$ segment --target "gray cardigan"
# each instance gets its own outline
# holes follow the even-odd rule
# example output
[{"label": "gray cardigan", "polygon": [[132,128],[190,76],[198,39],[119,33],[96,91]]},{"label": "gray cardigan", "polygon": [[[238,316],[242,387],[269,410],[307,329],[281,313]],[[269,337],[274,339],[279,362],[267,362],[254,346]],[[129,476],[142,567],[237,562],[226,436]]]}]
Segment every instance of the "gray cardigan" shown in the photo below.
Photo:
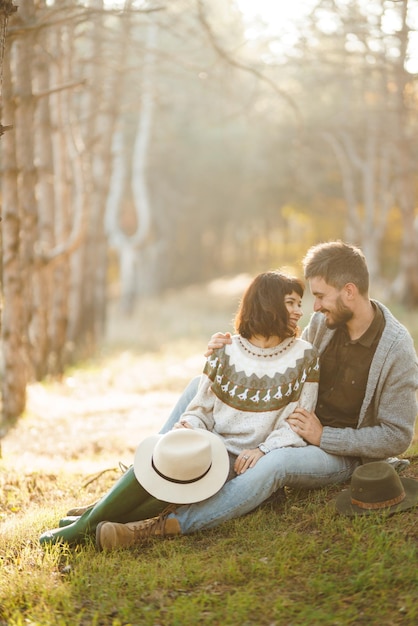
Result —
[{"label": "gray cardigan", "polygon": [[[385,306],[375,300],[374,302],[382,310],[385,320],[385,327],[371,364],[365,396],[360,412],[357,428],[342,428],[324,427],[320,447],[330,454],[362,457],[363,462],[391,457],[405,452],[413,438],[415,421],[417,414],[418,365],[417,356],[412,339],[406,328],[397,320]],[[335,331],[327,329],[324,316],[320,313],[314,313],[302,336],[306,340],[311,342],[322,353]]]}]

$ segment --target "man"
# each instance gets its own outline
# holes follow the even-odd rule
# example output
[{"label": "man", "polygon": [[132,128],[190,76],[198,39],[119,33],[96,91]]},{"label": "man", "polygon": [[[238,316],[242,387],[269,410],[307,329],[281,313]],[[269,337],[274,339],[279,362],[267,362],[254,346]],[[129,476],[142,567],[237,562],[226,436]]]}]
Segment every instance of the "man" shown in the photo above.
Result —
[{"label": "man", "polygon": [[[357,466],[368,461],[384,459],[404,452],[412,441],[417,410],[418,366],[416,353],[409,333],[382,304],[368,298],[369,278],[365,258],[357,247],[338,241],[320,244],[311,248],[304,259],[305,276],[314,297],[314,313],[302,337],[316,346],[320,354],[320,378],[318,399],[315,414],[299,408],[288,419],[292,428],[311,445],[300,448],[281,448],[264,455],[256,464],[226,483],[217,494],[200,503],[178,507],[175,513],[162,514],[157,520],[126,524],[101,523],[97,531],[97,545],[101,550],[130,545],[147,535],[185,534],[213,527],[229,519],[243,515],[254,509],[281,487],[316,488],[348,480]],[[180,400],[162,431],[169,430],[179,418],[197,389],[194,380]],[[230,335],[216,334],[209,344],[209,352],[230,341]]]}]

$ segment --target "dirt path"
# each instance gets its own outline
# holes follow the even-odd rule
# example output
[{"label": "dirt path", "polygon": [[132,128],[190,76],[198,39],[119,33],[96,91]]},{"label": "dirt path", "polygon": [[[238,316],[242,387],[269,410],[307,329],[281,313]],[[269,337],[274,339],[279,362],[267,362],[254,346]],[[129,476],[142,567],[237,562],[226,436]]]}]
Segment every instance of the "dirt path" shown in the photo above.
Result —
[{"label": "dirt path", "polygon": [[211,335],[218,330],[231,330],[231,321],[241,295],[249,280],[248,275],[239,275],[230,279],[219,279],[206,284],[167,292],[160,296],[141,299],[133,316],[121,318],[116,302],[109,307],[107,333],[103,348],[104,356],[66,376],[61,382],[31,385],[28,390],[27,411],[2,441],[2,467],[27,472],[41,471],[56,472],[61,463],[65,463],[67,472],[94,472],[121,462],[130,465],[137,443],[147,435],[158,432],[190,379],[201,372],[204,364],[203,352]]},{"label": "dirt path", "polygon": [[28,389],[27,412],[2,441],[2,462],[7,466],[11,463],[15,470],[26,472],[41,471],[54,472],[63,462],[69,471],[95,472],[120,462],[127,464],[132,463],[132,456],[138,442],[150,434],[157,432],[166,420],[188,380],[200,370],[201,355],[191,356],[180,366],[174,367],[173,356],[167,355],[154,360],[125,352],[107,361],[101,368],[90,371],[77,371],[60,382],[49,385],[33,384]]}]

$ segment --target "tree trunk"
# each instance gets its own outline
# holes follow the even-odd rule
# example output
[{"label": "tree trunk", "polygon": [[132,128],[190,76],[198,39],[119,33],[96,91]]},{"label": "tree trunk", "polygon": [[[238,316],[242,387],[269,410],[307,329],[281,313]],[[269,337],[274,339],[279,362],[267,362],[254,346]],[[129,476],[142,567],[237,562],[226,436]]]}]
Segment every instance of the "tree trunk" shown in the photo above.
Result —
[{"label": "tree trunk", "polygon": [[48,46],[49,30],[39,33],[41,45],[37,45],[35,49],[34,75],[38,98],[34,127],[35,147],[37,158],[39,213],[38,217],[39,225],[39,235],[36,247],[36,253],[39,260],[37,264],[37,270],[39,277],[39,289],[34,295],[34,308],[36,312],[37,328],[37,348],[34,354],[34,367],[36,379],[41,381],[49,371],[50,343],[50,333],[49,322],[51,306],[51,294],[53,289],[51,265],[47,261],[47,255],[54,245],[54,211],[55,207],[54,184],[54,160],[52,140],[53,132],[51,119],[48,93],[50,88],[49,57],[46,52]]},{"label": "tree trunk", "polygon": [[[89,208],[89,217],[86,242],[77,254],[80,272],[78,289],[73,288],[73,313],[70,320],[69,337],[71,341],[81,338],[93,347],[96,341],[104,336],[107,304],[107,239],[105,231],[104,217],[111,171],[111,149],[115,123],[120,106],[119,72],[108,73],[107,55],[111,54],[106,47],[103,35],[104,19],[96,18],[92,25],[88,43],[88,56],[94,61],[86,69],[87,81],[89,86],[83,105],[83,114],[88,120],[84,130],[85,144],[87,148],[83,154],[85,178],[85,193]],[[118,42],[116,54],[112,54],[113,61],[122,68],[126,58],[123,54],[127,41],[125,37]],[[103,0],[91,0],[89,6],[97,11],[103,10]]]},{"label": "tree trunk", "polygon": [[[2,360],[4,369],[2,373],[2,413],[0,423],[0,436],[4,435],[10,425],[25,410],[26,400],[26,385],[28,377],[27,360],[23,340],[25,330],[24,317],[23,290],[21,280],[20,249],[20,212],[19,208],[15,136],[14,130],[6,133],[1,139],[2,205],[3,220],[2,225],[2,271],[3,303],[1,333],[2,339]],[[16,101],[12,92],[11,45],[10,39],[7,44],[4,62],[3,83],[3,116],[8,125],[15,125],[15,111]]]},{"label": "tree trunk", "polygon": [[398,4],[399,15],[401,19],[401,27],[398,31],[398,36],[400,40],[400,52],[395,75],[397,103],[396,109],[398,125],[397,129],[396,154],[396,179],[397,196],[403,219],[403,237],[401,249],[399,273],[393,284],[393,291],[405,305],[411,308],[418,308],[418,227],[416,213],[417,200],[416,171],[416,162],[414,158],[414,150],[411,142],[415,142],[415,134],[411,136],[410,130],[417,120],[411,120],[415,110],[408,100],[408,84],[413,80],[406,69],[406,65],[408,41],[411,31],[408,25],[408,8],[413,4],[405,0]]},{"label": "tree trunk", "polygon": [[[54,129],[53,140],[55,184],[54,235],[54,248],[48,250],[48,259],[52,262],[53,288],[51,295],[49,371],[53,374],[62,374],[68,357],[68,327],[71,316],[70,298],[71,264],[71,252],[77,247],[82,236],[82,207],[74,201],[74,189],[77,185],[77,176],[73,171],[76,165],[72,143],[69,100],[71,96],[68,90],[59,90],[49,97],[52,125]],[[74,30],[71,24],[64,24],[54,30],[51,39],[51,47],[54,51],[55,62],[51,66],[51,85],[58,87],[67,83],[72,77],[70,72],[74,55]]]},{"label": "tree trunk", "polygon": [[[21,212],[21,264],[22,284],[25,312],[24,337],[31,364],[37,350],[39,335],[37,312],[34,307],[34,302],[39,302],[40,294],[40,281],[39,274],[35,265],[35,244],[37,240],[38,216],[37,198],[35,193],[36,179],[36,171],[34,163],[34,137],[33,132],[34,122],[35,100],[32,90],[32,64],[34,44],[34,36],[33,31],[27,30],[17,36],[15,43],[14,90],[14,96],[17,102],[15,116],[16,156],[18,172],[18,187],[19,205]],[[35,23],[35,9],[33,0],[29,0],[20,7],[19,15],[24,26]]]},{"label": "tree trunk", "polygon": [[[132,169],[126,166],[126,160],[130,154],[127,150],[123,132],[119,132],[115,137],[114,146],[115,151],[114,162],[114,168],[106,211],[107,231],[111,245],[118,251],[120,263],[121,302],[122,310],[127,314],[132,313],[138,288],[138,283],[140,272],[137,267],[139,262],[139,251],[145,246],[151,230],[151,211],[146,174],[146,170],[153,116],[154,104],[152,89],[154,66],[157,26],[151,19],[147,27],[146,48],[141,85],[142,90],[140,111],[133,150],[133,162]],[[136,218],[136,230],[130,234],[125,232],[121,226],[119,216],[122,207],[125,171],[131,171],[130,188],[134,205]]]}]

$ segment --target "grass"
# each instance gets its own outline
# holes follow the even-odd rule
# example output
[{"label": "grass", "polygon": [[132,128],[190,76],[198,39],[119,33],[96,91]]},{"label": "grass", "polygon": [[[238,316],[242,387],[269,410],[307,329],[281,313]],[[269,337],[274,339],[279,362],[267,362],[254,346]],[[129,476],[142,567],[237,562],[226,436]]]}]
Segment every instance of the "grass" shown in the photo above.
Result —
[{"label": "grass", "polygon": [[[333,500],[341,486],[312,491],[287,490],[285,496],[265,505],[248,515],[207,532],[166,540],[156,540],[136,549],[99,554],[92,543],[72,551],[56,547],[41,549],[37,538],[45,529],[54,527],[65,511],[76,503],[92,502],[113,483],[119,472],[116,462],[124,446],[132,451],[131,431],[125,433],[122,424],[130,424],[127,404],[119,413],[114,403],[108,411],[93,402],[93,395],[115,398],[115,391],[138,397],[138,402],[149,396],[153,401],[168,388],[177,396],[195,369],[198,374],[205,342],[212,332],[228,328],[238,296],[215,291],[226,287],[220,283],[214,289],[207,317],[195,324],[186,339],[188,324],[201,315],[202,302],[208,302],[207,294],[190,288],[182,299],[185,309],[179,308],[180,295],[166,294],[163,307],[157,300],[145,302],[135,318],[121,325],[115,317],[111,322],[108,343],[101,358],[69,373],[71,385],[52,383],[43,387],[44,405],[33,407],[4,442],[4,456],[0,465],[0,626],[225,626],[336,626],[340,625],[413,626],[418,625],[418,508],[395,515],[348,518],[335,514]],[[406,453],[412,464],[402,474],[418,479],[418,438]],[[55,462],[44,469],[33,460],[43,453]],[[94,445],[86,445],[86,428],[93,423]],[[60,449],[69,431],[72,442]],[[80,401],[65,419],[65,409]],[[142,329],[133,345],[136,324]],[[25,452],[33,446],[25,466]],[[40,415],[48,424],[43,430]],[[45,419],[45,406],[52,412]],[[118,348],[116,355],[110,350],[115,344]]]},{"label": "grass", "polygon": [[312,492],[288,492],[286,498],[273,505],[267,504],[248,516],[228,522],[218,529],[170,540],[157,540],[137,549],[105,554],[97,552],[92,544],[72,552],[54,547],[43,552],[37,544],[38,534],[56,518],[41,507],[33,514],[28,513],[8,529],[7,542],[3,536],[0,546],[2,565],[0,577],[1,582],[0,623],[15,626],[23,624],[84,626],[90,624],[119,626],[131,624],[140,626],[212,624],[303,625],[341,624],[414,625],[418,624],[417,513],[415,509],[392,517],[345,518],[334,513],[332,499],[338,489],[331,488]]}]

